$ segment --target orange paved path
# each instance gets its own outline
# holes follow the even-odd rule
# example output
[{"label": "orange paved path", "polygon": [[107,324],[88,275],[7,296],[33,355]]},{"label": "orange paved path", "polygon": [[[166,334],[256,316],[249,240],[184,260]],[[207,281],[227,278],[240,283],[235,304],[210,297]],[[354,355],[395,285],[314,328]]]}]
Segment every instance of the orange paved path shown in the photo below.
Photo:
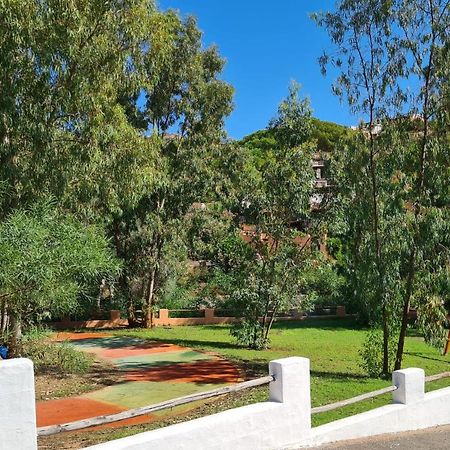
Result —
[{"label": "orange paved path", "polygon": [[[127,409],[121,408],[114,405],[85,398],[79,397],[73,397],[44,402],[38,402],[36,406],[37,420],[37,426],[40,427],[75,421],[85,419],[91,417],[118,413]],[[153,414],[124,420],[115,424],[113,423],[105,425],[110,427],[136,424],[148,422],[154,418]],[[60,422],[63,417],[64,422]]]}]

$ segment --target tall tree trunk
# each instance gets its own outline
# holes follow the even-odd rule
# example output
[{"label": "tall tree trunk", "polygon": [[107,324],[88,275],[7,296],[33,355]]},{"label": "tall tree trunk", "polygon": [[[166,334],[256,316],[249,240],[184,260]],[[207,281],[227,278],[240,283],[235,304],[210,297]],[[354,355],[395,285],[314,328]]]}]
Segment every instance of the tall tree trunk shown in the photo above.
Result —
[{"label": "tall tree trunk", "polygon": [[0,315],[0,333],[3,338],[6,334],[8,321],[7,309],[7,305],[6,300],[2,300],[1,304]]},{"label": "tall tree trunk", "polygon": [[273,325],[275,318],[276,314],[278,311],[279,306],[280,302],[278,301],[276,301],[273,306],[273,308],[272,313],[271,313],[269,322],[267,324],[264,337],[264,342],[266,343],[268,339],[268,336]]},{"label": "tall tree trunk", "polygon": [[410,308],[410,303],[413,290],[414,279],[415,273],[415,248],[413,248],[409,260],[409,266],[407,282],[403,308],[402,317],[401,327],[398,340],[395,365],[394,370],[400,370],[401,368],[404,349],[404,344],[406,336],[408,317],[409,312]]},{"label": "tall tree trunk", "polygon": [[[154,308],[155,304],[155,298],[156,282],[158,274],[158,269],[160,266],[160,261],[162,254],[163,243],[164,241],[162,234],[156,233],[154,240],[153,248],[154,254],[154,261],[153,266],[149,274],[149,279],[147,292],[147,296],[145,300],[146,310],[144,314],[144,325],[147,329],[153,327]],[[164,200],[161,205],[164,206]]]},{"label": "tall tree trunk", "polygon": [[154,268],[150,271],[148,287],[147,291],[146,306],[144,313],[144,326],[147,328],[151,328],[153,325],[153,319],[154,299],[154,295],[156,275],[156,268]]},{"label": "tall tree trunk", "polygon": [[10,322],[11,326],[11,331],[9,341],[9,353],[11,357],[15,357],[20,356],[22,335],[22,327],[21,318],[13,312],[9,311]]},{"label": "tall tree trunk", "polygon": [[[136,327],[137,325],[135,305],[134,301],[130,288],[128,280],[128,275],[126,267],[127,261],[127,246],[123,242],[121,238],[122,234],[121,233],[118,219],[116,219],[113,224],[113,228],[114,242],[116,250],[117,256],[123,260],[125,264],[125,268],[121,274],[118,281],[122,295],[126,296],[128,327]],[[128,225],[125,232],[128,233]]]},{"label": "tall tree trunk", "polygon": [[386,376],[389,374],[389,326],[388,322],[389,318],[384,291],[384,272],[382,258],[382,252],[379,225],[378,193],[375,154],[375,144],[373,130],[374,125],[373,110],[373,105],[371,105],[370,118],[369,127],[370,125],[370,170],[372,194],[373,222],[373,231],[377,270],[378,276],[378,285],[376,289],[377,295],[377,302],[381,304],[382,312],[383,342],[383,357],[382,374]]},{"label": "tall tree trunk", "polygon": [[384,303],[382,309],[383,331],[383,358],[382,375],[387,376],[389,373],[389,341],[390,337],[389,322],[389,317],[386,305]]},{"label": "tall tree trunk", "polygon": [[382,259],[382,243],[380,234],[380,220],[378,204],[378,196],[377,171],[374,128],[376,117],[376,110],[375,110],[377,99],[377,81],[374,77],[374,58],[376,50],[375,40],[373,39],[371,24],[367,29],[370,46],[370,59],[366,60],[363,55],[363,50],[360,46],[359,42],[359,30],[353,25],[354,42],[362,68],[362,75],[368,103],[369,121],[368,125],[369,129],[369,141],[370,161],[369,165],[371,188],[373,237],[375,250],[375,258],[378,281],[376,288],[376,301],[382,310],[383,338],[383,374],[387,375],[389,371],[389,335],[388,312],[385,294],[385,277]]},{"label": "tall tree trunk", "polygon": [[137,327],[138,325],[138,321],[136,317],[136,309],[134,300],[132,296],[133,295],[130,295],[127,300],[127,314],[128,326],[132,328]]},{"label": "tall tree trunk", "polygon": [[128,326],[132,328],[137,326],[138,324],[136,317],[135,305],[132,293],[130,291],[128,280],[127,272],[125,269],[121,274],[119,278],[118,282],[122,295],[126,295],[126,302],[127,314]]}]

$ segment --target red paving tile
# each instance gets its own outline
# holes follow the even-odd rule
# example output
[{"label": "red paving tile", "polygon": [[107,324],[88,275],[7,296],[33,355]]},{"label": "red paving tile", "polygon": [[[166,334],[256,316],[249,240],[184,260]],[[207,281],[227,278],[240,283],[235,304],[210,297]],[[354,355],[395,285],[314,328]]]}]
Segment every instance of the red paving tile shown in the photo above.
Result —
[{"label": "red paving tile", "polygon": [[[118,413],[126,410],[128,408],[123,408],[113,405],[85,398],[76,397],[74,398],[61,399],[42,402],[37,402],[36,406],[37,426],[40,427],[71,422],[97,416]],[[109,428],[135,424],[150,422],[156,416],[150,415],[146,415],[100,426],[89,428],[92,429]]]},{"label": "red paving tile", "polygon": [[59,332],[51,338],[55,341],[62,341],[69,340],[73,341],[80,340],[100,338],[107,338],[112,336],[111,334],[98,332],[93,333],[93,332],[80,333],[72,332]]},{"label": "red paving tile", "polygon": [[151,381],[156,382],[160,381],[183,382],[210,383],[235,383],[239,381],[240,377],[239,370],[226,360],[208,360],[194,363],[183,363],[165,366],[154,367],[147,369],[131,370],[126,372],[126,380],[131,381]]}]

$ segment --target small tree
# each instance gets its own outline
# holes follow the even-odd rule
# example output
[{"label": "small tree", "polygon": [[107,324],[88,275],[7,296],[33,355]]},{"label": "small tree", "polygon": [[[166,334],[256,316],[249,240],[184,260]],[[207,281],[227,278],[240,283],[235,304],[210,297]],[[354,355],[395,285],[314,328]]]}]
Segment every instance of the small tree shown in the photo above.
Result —
[{"label": "small tree", "polygon": [[312,243],[311,228],[306,233],[305,228],[311,218],[310,200],[313,190],[313,174],[311,159],[315,147],[313,142],[308,142],[311,126],[311,111],[308,100],[299,99],[299,87],[295,83],[291,86],[288,98],[281,103],[276,117],[268,124],[276,144],[262,152],[251,148],[249,154],[257,159],[246,175],[240,202],[235,212],[243,224],[243,229],[224,241],[218,253],[218,265],[232,280],[230,292],[231,301],[243,316],[243,322],[232,332],[239,341],[253,348],[265,348],[268,344],[270,331],[277,314],[283,308],[292,308],[304,305],[306,298],[305,292],[306,274],[314,265],[320,263],[320,256]]},{"label": "small tree", "polygon": [[49,202],[39,204],[28,210],[17,210],[0,225],[0,301],[9,318],[11,330],[10,342],[12,354],[17,352],[23,325],[38,322],[45,318],[58,317],[76,310],[78,296],[82,294],[91,282],[101,275],[118,273],[119,267],[108,247],[108,242],[100,228],[78,222],[74,217],[56,210]]}]

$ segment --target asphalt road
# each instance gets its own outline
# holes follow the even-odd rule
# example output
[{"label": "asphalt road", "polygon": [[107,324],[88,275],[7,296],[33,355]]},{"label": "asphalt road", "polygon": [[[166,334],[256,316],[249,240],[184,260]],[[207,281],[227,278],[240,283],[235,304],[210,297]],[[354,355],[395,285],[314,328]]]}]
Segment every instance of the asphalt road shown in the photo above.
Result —
[{"label": "asphalt road", "polygon": [[325,445],[311,450],[317,450],[321,449],[328,450],[357,450],[361,449],[368,450],[386,450],[390,449],[401,450],[450,450],[450,425],[447,426],[437,427],[420,431],[383,435],[367,439],[361,439]]}]

